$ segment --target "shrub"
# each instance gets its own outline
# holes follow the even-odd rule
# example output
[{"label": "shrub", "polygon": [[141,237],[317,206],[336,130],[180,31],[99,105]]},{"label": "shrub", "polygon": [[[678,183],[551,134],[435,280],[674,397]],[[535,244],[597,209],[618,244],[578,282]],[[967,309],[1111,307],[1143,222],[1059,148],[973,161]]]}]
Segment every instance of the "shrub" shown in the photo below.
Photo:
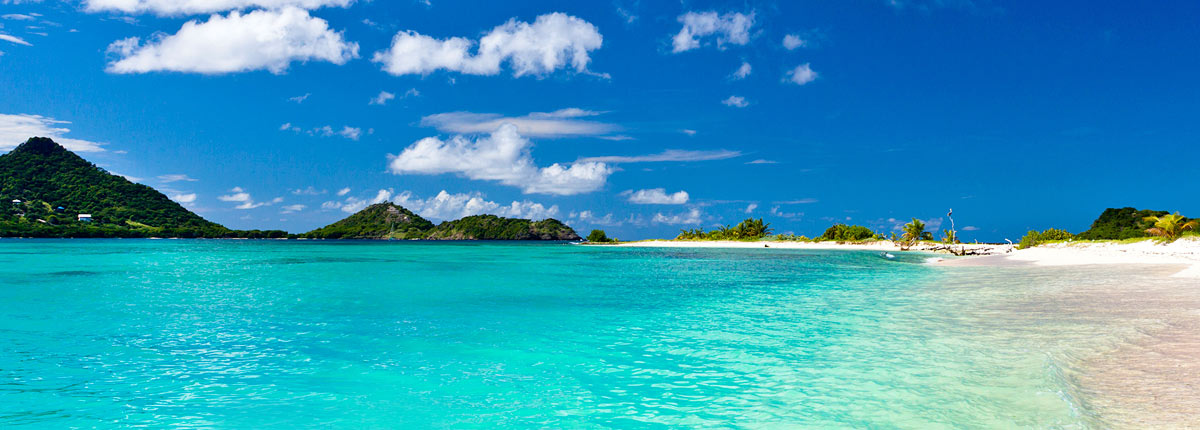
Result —
[{"label": "shrub", "polygon": [[611,239],[607,237],[605,231],[597,229],[593,229],[589,234],[586,239],[588,242],[597,243],[602,243],[615,242],[615,239]]},{"label": "shrub", "polygon": [[1021,240],[1018,245],[1018,249],[1027,249],[1049,241],[1073,240],[1076,236],[1062,229],[1052,228],[1040,232],[1033,230],[1029,231]]},{"label": "shrub", "polygon": [[868,228],[862,226],[839,224],[835,224],[827,229],[819,239],[823,241],[845,241],[856,242],[876,238],[876,234]]}]

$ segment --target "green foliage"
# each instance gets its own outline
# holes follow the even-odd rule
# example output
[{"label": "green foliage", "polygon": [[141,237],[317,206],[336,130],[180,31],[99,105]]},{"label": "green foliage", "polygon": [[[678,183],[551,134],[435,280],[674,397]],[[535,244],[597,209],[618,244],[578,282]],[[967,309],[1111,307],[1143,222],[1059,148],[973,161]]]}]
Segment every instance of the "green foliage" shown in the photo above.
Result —
[{"label": "green foliage", "polygon": [[879,236],[868,228],[863,226],[839,224],[835,224],[827,229],[819,239],[823,241],[856,242],[879,238]]},{"label": "green foliage", "polygon": [[594,229],[589,234],[586,239],[589,243],[603,243],[616,242],[616,239],[612,239],[608,238],[604,230]]},{"label": "green foliage", "polygon": [[772,230],[769,225],[761,219],[748,218],[737,225],[733,227],[726,225],[707,232],[700,228],[689,230],[681,230],[681,232],[676,238],[676,240],[728,240],[751,241],[760,240],[771,234]]},{"label": "green foliage", "polygon": [[570,227],[555,219],[547,219],[539,221],[531,221],[527,219],[516,219],[499,217],[494,215],[476,215],[463,218],[459,220],[442,222],[427,235],[426,239],[443,240],[578,240],[582,239]]},{"label": "green foliage", "polygon": [[1055,228],[1051,228],[1040,232],[1033,230],[1029,231],[1021,240],[1018,245],[1018,249],[1026,249],[1051,241],[1059,241],[1074,240],[1076,236],[1065,230]]},{"label": "green foliage", "polygon": [[[0,213],[0,237],[163,237],[206,238],[241,237],[251,233],[231,230],[206,220],[184,208],[154,189],[108,173],[47,138],[31,138],[12,151],[0,157],[0,203],[4,208]],[[77,214],[91,214],[92,222],[77,222]],[[286,236],[286,232],[276,231],[269,233],[252,233],[256,235]],[[11,200],[22,200],[21,204],[12,204]],[[60,212],[55,209],[60,206],[65,209]]]},{"label": "green foliage", "polygon": [[425,237],[430,230],[434,228],[433,223],[400,206],[389,203],[378,203],[370,206],[346,218],[324,227],[305,233],[302,237],[321,239],[420,239]]},{"label": "green foliage", "polygon": [[780,241],[803,242],[809,242],[812,240],[807,237],[802,235],[801,236],[797,236],[791,233],[787,233],[769,237],[769,239]]},{"label": "green foliage", "polygon": [[1152,223],[1153,227],[1147,229],[1146,233],[1156,236],[1167,242],[1170,242],[1178,239],[1187,231],[1196,229],[1200,223],[1196,220],[1189,220],[1178,213],[1167,215],[1146,217],[1143,221]]},{"label": "green foliage", "polygon": [[902,233],[898,240],[895,238],[892,239],[898,242],[901,248],[905,250],[914,245],[925,237],[927,233],[925,230],[926,227],[924,222],[916,218],[912,218],[911,222],[903,226]]},{"label": "green foliage", "polygon": [[952,230],[943,230],[943,237],[942,242],[949,244],[955,244],[959,243],[957,238],[956,231]]},{"label": "green foliage", "polygon": [[1108,208],[1093,222],[1088,230],[1077,235],[1078,239],[1091,240],[1119,240],[1144,237],[1148,236],[1147,230],[1153,227],[1153,222],[1147,221],[1147,218],[1168,215],[1167,211],[1140,210],[1130,207],[1123,208]]}]

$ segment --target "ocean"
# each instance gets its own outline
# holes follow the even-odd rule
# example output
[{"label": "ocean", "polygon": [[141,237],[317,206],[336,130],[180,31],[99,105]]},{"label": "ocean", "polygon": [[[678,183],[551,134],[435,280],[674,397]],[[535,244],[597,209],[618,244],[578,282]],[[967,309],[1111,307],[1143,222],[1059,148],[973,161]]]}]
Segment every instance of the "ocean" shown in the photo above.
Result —
[{"label": "ocean", "polygon": [[1138,313],[1115,315],[1071,287],[1090,275],[1098,292],[1109,277],[1101,270],[931,266],[919,253],[899,253],[893,261],[876,252],[763,249],[667,249],[578,246],[558,243],[175,240],[30,240],[0,239],[0,427],[377,428],[1089,428],[1110,426],[1106,412],[1128,402],[1103,397],[1120,384],[1097,372],[1108,353],[1169,324]]}]

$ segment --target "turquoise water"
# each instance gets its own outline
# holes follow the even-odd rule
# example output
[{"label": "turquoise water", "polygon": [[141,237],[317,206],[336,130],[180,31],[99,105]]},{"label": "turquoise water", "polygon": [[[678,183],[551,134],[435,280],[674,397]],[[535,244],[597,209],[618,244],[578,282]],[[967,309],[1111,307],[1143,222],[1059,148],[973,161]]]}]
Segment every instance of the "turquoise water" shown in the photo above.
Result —
[{"label": "turquoise water", "polygon": [[885,260],[874,252],[583,247],[559,244],[140,240],[2,240],[0,252],[0,427],[115,427],[540,428],[1084,428],[1092,422],[1060,352],[1041,341],[1052,322],[1014,329],[1019,320],[995,320],[998,310],[979,307],[980,295],[1003,295],[1007,291],[954,283],[949,272],[922,264],[920,254],[902,254],[899,261]]}]

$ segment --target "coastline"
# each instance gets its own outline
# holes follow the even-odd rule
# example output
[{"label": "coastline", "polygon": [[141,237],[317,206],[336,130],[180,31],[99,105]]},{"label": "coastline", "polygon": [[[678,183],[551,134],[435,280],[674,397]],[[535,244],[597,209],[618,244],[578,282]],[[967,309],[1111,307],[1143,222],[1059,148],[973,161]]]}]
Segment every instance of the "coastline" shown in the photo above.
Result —
[{"label": "coastline", "polygon": [[[1200,240],[1193,238],[1184,238],[1169,244],[1161,244],[1151,240],[1129,243],[1105,242],[1066,242],[1040,245],[1029,249],[1019,249],[1009,244],[962,244],[953,246],[979,255],[956,257],[934,258],[929,263],[941,266],[1002,266],[1021,265],[1056,266],[1109,265],[1176,265],[1184,268],[1170,276],[1175,277],[1200,278]],[[757,241],[752,242],[732,241],[697,241],[649,240],[644,241],[609,244],[597,244],[588,246],[603,246],[645,248],[655,247],[668,248],[750,248],[903,252],[892,241],[881,241],[862,243]],[[923,243],[912,247],[908,252],[937,252],[946,253],[945,246]]]}]

